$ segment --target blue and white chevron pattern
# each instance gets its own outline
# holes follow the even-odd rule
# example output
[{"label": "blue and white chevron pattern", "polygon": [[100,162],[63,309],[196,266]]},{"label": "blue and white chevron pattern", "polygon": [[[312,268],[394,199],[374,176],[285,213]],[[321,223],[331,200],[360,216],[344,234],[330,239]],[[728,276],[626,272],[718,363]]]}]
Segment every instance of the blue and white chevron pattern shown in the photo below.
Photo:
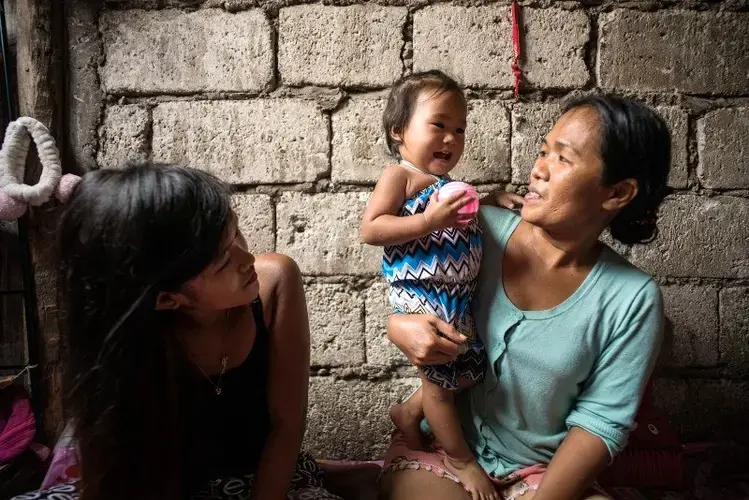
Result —
[{"label": "blue and white chevron pattern", "polygon": [[[452,325],[470,339],[476,339],[475,328],[470,311],[470,300],[474,291],[482,254],[480,228],[475,220],[465,228],[450,228],[433,232],[429,235],[405,244],[385,247],[381,271],[390,286],[389,299],[396,312],[434,314]],[[422,213],[428,204],[429,198],[436,189],[450,181],[444,177],[406,201],[398,215],[407,216]]]}]

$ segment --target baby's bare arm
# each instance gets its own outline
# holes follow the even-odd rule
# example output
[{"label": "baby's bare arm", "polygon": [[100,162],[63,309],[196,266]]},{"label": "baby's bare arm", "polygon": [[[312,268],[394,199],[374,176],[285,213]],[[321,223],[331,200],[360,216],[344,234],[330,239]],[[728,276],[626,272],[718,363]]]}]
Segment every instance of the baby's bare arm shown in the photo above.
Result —
[{"label": "baby's bare arm", "polygon": [[405,200],[408,183],[408,172],[398,166],[390,166],[385,170],[375,186],[374,192],[365,210],[360,229],[360,234],[363,241],[368,244],[381,246],[402,244],[419,238],[428,234],[432,231],[428,226],[426,219],[423,214],[401,217],[397,215]]}]

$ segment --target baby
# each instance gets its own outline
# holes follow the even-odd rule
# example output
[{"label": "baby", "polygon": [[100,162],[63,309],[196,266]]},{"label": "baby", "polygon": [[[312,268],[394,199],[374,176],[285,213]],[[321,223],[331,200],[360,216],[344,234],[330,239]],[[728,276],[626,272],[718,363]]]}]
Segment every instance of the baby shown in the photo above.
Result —
[{"label": "baby", "polygon": [[[439,71],[428,71],[407,76],[396,82],[390,92],[383,119],[387,145],[398,163],[387,167],[378,181],[364,214],[361,229],[362,239],[368,244],[384,246],[383,273],[390,286],[389,299],[396,313],[422,313],[435,315],[450,324],[467,339],[456,359],[446,364],[418,366],[423,387],[404,403],[394,407],[391,412],[394,422],[411,448],[420,448],[420,420],[425,416],[435,436],[446,452],[446,467],[457,476],[475,500],[500,500],[491,482],[477,462],[464,439],[454,403],[454,395],[457,390],[469,387],[483,379],[486,360],[485,348],[477,336],[470,306],[482,255],[481,234],[475,211],[467,211],[466,207],[477,202],[473,189],[459,189],[451,195],[440,195],[440,189],[451,181],[447,174],[455,168],[464,150],[468,102],[456,81]],[[499,203],[511,207],[515,196],[505,192],[499,196]]]}]

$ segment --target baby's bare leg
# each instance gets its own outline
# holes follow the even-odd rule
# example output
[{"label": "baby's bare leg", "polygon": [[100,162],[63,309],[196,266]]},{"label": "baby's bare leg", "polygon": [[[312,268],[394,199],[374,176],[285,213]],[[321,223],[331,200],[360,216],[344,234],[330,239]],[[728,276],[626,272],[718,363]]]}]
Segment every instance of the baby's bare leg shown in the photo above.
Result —
[{"label": "baby's bare leg", "polygon": [[456,474],[471,495],[473,500],[499,500],[500,496],[496,491],[493,484],[478,463],[465,441],[454,402],[454,391],[442,388],[431,382],[422,375],[423,405],[425,416],[436,439],[442,446],[447,456],[445,462],[452,472]]},{"label": "baby's bare leg", "polygon": [[402,403],[398,404],[392,406],[390,412],[391,418],[394,424],[403,435],[406,445],[410,448],[416,450],[422,449],[420,423],[424,416],[422,401],[422,387],[420,387],[410,398]]}]

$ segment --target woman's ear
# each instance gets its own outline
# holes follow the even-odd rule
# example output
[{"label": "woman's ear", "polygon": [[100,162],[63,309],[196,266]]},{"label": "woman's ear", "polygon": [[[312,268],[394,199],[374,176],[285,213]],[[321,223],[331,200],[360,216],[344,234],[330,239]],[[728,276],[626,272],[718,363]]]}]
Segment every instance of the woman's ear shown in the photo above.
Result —
[{"label": "woman's ear", "polygon": [[637,180],[632,178],[627,178],[617,183],[610,187],[610,194],[608,198],[603,201],[603,208],[605,211],[614,212],[620,210],[626,206],[636,197],[639,192],[639,184]]},{"label": "woman's ear", "polygon": [[163,292],[163,291],[158,294],[156,301],[155,310],[176,310],[181,306],[183,301],[181,299],[180,294],[172,292]]}]

